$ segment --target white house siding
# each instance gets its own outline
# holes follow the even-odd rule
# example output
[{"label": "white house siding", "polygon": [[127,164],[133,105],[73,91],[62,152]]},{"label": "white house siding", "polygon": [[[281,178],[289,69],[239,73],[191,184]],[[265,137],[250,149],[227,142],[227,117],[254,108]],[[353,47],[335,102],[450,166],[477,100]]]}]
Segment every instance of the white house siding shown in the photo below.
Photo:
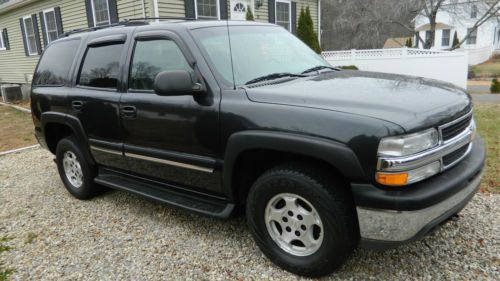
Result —
[{"label": "white house siding", "polygon": [[157,0],[158,2],[159,13],[160,17],[185,17],[185,5],[184,0]]}]

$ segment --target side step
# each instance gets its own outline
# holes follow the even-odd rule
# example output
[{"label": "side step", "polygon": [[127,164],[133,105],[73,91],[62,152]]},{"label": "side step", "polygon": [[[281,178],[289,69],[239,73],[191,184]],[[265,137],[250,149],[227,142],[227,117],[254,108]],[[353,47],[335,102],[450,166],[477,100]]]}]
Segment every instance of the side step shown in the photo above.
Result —
[{"label": "side step", "polygon": [[106,169],[100,168],[98,176],[93,180],[98,184],[115,189],[128,191],[159,202],[191,211],[204,215],[220,218],[226,218],[230,217],[235,207],[234,204],[219,198],[213,197],[209,195],[179,190],[172,186],[125,175]]}]

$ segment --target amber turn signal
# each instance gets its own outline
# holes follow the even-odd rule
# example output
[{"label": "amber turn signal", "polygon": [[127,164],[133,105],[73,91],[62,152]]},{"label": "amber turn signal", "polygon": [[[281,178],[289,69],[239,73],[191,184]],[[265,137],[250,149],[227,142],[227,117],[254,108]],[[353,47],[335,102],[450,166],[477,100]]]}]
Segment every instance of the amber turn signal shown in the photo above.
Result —
[{"label": "amber turn signal", "polygon": [[381,184],[385,185],[394,186],[406,185],[408,181],[408,173],[382,173],[380,172],[376,174],[376,181]]}]

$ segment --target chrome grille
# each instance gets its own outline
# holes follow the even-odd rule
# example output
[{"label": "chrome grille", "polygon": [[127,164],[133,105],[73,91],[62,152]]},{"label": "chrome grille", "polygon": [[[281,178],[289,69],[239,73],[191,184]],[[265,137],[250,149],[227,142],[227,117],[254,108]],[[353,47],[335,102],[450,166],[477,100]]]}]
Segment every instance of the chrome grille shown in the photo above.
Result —
[{"label": "chrome grille", "polygon": [[441,134],[442,140],[446,142],[447,141],[454,138],[455,137],[467,129],[470,125],[472,118],[472,114],[468,114],[452,122],[441,127]]}]

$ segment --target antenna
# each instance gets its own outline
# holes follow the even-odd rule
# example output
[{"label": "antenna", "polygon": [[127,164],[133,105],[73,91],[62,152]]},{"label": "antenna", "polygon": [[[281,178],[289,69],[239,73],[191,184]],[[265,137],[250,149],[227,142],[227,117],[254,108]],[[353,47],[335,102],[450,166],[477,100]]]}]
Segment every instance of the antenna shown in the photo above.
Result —
[{"label": "antenna", "polygon": [[231,43],[230,32],[228,19],[226,19],[226,23],[228,36],[229,48],[230,54],[230,58],[232,74],[233,85],[233,89],[236,90],[235,77],[234,72],[234,68],[233,59]]}]

